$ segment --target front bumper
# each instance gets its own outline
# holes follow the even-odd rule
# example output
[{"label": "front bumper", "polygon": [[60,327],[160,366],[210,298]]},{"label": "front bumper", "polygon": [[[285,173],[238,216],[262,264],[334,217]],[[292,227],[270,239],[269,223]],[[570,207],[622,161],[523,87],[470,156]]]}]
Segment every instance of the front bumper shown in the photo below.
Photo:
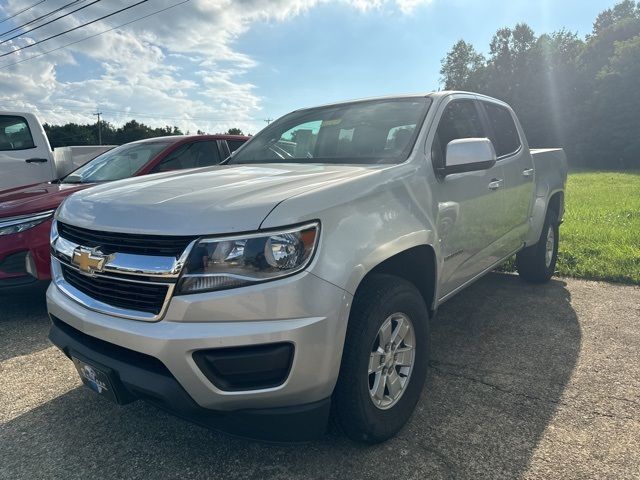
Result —
[{"label": "front bumper", "polygon": [[[270,409],[282,412],[293,409],[292,426],[301,421],[296,418],[308,411],[319,411],[322,418],[328,411],[328,403],[338,376],[351,298],[345,291],[307,272],[289,278],[233,290],[173,297],[162,321],[144,322],[108,316],[88,309],[68,297],[52,283],[46,295],[50,314],[61,324],[77,331],[80,335],[153,358],[166,368],[169,378],[174,384],[169,401],[156,402],[181,416],[192,418],[189,412],[199,410],[198,418],[211,418],[214,422],[231,412],[242,415],[249,411]],[[267,344],[287,341],[295,346],[292,364],[286,380],[279,386],[256,390],[224,391],[215,386],[196,365],[192,355],[197,350]],[[167,389],[166,380],[129,373],[136,365],[117,354],[103,358],[90,341],[80,345],[53,323],[51,340],[66,353],[79,349],[82,356],[115,370],[129,392],[146,391],[145,395],[135,394],[135,398],[168,398],[161,392]],[[134,378],[146,378],[142,386]],[[229,430],[222,420],[219,428]],[[176,396],[188,399],[176,401]]]},{"label": "front bumper", "polygon": [[[277,442],[311,440],[322,435],[325,431],[330,409],[330,398],[304,405],[289,407],[258,409],[246,409],[233,412],[216,411],[203,408],[196,403],[162,364],[152,359],[121,348],[86,335],[53,317],[49,339],[67,355],[87,359],[116,373],[121,404],[140,399],[147,401],[180,417],[201,425],[245,437]],[[134,358],[138,361],[126,361]]]}]

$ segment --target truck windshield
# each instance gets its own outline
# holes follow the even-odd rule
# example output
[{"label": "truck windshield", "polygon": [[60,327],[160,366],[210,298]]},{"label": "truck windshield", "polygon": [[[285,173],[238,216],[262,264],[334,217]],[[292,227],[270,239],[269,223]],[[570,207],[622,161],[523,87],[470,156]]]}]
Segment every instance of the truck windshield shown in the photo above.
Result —
[{"label": "truck windshield", "polygon": [[261,131],[243,147],[232,155],[225,163],[230,164],[282,163],[319,163],[364,164],[399,163],[406,160],[413,146],[421,124],[432,101],[427,97],[412,97],[406,98],[363,101],[296,111],[279,119]]},{"label": "truck windshield", "polygon": [[90,183],[110,181],[131,177],[156,155],[170,144],[170,142],[159,142],[130,143],[112,149],[96,157],[64,178],[61,183]]}]

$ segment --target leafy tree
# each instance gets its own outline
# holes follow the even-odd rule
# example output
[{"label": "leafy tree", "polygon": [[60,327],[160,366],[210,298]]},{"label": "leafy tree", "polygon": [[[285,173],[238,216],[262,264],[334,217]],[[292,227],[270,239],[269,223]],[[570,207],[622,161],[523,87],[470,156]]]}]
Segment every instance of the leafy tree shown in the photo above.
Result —
[{"label": "leafy tree", "polygon": [[596,19],[593,26],[593,36],[599,35],[613,26],[626,20],[640,17],[640,4],[636,4],[631,0],[624,0],[613,7],[614,8],[607,9],[600,13]]},{"label": "leafy tree", "polygon": [[575,33],[563,30],[537,36],[527,24],[519,24],[512,28],[499,28],[490,43],[488,60],[470,61],[477,53],[472,45],[461,40],[455,44],[442,62],[441,81],[446,88],[465,89],[487,94],[505,101],[512,105],[524,127],[531,147],[564,146],[571,164],[605,168],[638,168],[640,164],[640,92],[637,85],[640,74],[640,4],[630,0],[624,0],[599,14],[594,23],[593,30],[583,41]]},{"label": "leafy tree", "polygon": [[[105,121],[101,121],[100,125],[103,144],[115,144],[117,145],[141,139],[172,135],[183,135],[182,131],[176,126],[168,126],[157,128],[150,127],[135,120],[131,120],[122,126],[117,128]],[[45,124],[44,127],[52,147],[56,147],[74,145],[90,145],[98,143],[98,128],[96,124],[87,124],[83,125],[72,123],[64,125],[53,125]]]},{"label": "leafy tree", "polygon": [[446,89],[458,89],[463,90],[468,88],[471,84],[471,76],[483,66],[485,61],[484,57],[476,51],[472,45],[460,39],[442,61],[442,66],[440,72],[442,76],[441,81],[444,85]]},{"label": "leafy tree", "polygon": [[591,130],[593,162],[602,167],[602,159],[607,159],[605,166],[623,168],[640,168],[640,91],[637,86],[640,76],[640,35],[622,42],[616,42],[614,54],[605,68],[598,74],[596,91],[592,103],[592,116],[598,120],[598,127]]},{"label": "leafy tree", "polygon": [[235,128],[229,128],[227,132],[225,132],[229,135],[243,135],[243,133],[241,129],[239,128]]}]

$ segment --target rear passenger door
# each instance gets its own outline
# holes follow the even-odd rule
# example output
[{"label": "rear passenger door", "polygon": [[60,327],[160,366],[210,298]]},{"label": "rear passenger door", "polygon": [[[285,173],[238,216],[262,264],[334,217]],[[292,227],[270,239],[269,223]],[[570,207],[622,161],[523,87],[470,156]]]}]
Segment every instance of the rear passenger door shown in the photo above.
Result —
[{"label": "rear passenger door", "polygon": [[505,182],[504,189],[505,204],[503,228],[501,233],[504,237],[503,242],[505,256],[509,254],[520,247],[524,241],[529,228],[529,220],[534,191],[534,173],[532,159],[528,147],[524,143],[517,121],[511,109],[500,103],[482,99],[480,103],[484,112],[490,131],[490,137],[496,150],[497,162],[503,169]]},{"label": "rear passenger door", "polygon": [[504,200],[502,188],[493,186],[500,185],[503,180],[502,166],[497,164],[488,169],[447,175],[443,177],[437,173],[444,164],[447,144],[453,140],[465,138],[489,138],[482,112],[474,97],[470,95],[456,95],[449,98],[439,110],[440,115],[435,133],[429,135],[431,159],[436,176],[436,181],[431,187],[438,204],[438,215],[437,226],[443,263],[440,273],[440,298],[444,297],[501,259],[499,241],[503,230]]}]

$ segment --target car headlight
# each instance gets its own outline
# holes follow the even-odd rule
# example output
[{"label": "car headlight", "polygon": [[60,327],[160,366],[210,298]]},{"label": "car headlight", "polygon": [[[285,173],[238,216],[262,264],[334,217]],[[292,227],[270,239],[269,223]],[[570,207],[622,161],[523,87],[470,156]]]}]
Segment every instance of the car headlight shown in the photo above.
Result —
[{"label": "car headlight", "polygon": [[59,237],[57,225],[57,220],[54,218],[52,222],[50,233],[50,244],[52,247],[54,243],[58,238]]},{"label": "car headlight", "polygon": [[176,293],[184,294],[219,290],[249,285],[284,277],[303,270],[311,261],[319,236],[319,223],[315,222],[296,227],[275,231],[229,237],[207,238],[200,239],[193,247],[187,260]]},{"label": "car headlight", "polygon": [[20,233],[36,226],[52,217],[54,213],[54,209],[49,211],[41,212],[33,214],[11,217],[3,219],[0,219],[0,236]]}]

